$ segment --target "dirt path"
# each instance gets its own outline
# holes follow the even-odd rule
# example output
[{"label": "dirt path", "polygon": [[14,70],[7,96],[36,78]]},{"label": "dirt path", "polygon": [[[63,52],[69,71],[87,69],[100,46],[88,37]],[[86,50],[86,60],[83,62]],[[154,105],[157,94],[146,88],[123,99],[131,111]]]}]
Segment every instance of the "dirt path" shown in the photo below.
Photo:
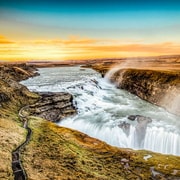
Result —
[{"label": "dirt path", "polygon": [[26,172],[25,171],[22,165],[21,160],[21,151],[29,141],[31,137],[32,131],[28,126],[28,120],[26,116],[28,116],[23,114],[23,111],[29,107],[30,106],[26,106],[22,108],[21,108],[19,112],[19,117],[23,123],[23,126],[26,130],[27,128],[27,135],[25,141],[16,148],[12,153],[12,168],[14,176],[14,180],[26,180],[27,178]]}]

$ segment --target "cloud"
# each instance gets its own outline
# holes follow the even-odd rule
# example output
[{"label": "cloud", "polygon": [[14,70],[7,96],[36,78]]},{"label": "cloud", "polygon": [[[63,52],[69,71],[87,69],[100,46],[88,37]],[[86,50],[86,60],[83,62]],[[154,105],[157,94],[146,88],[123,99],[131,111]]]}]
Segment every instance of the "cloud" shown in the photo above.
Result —
[{"label": "cloud", "polygon": [[51,40],[47,39],[34,41],[30,40],[22,41],[9,41],[5,36],[0,36],[0,59],[20,59],[18,60],[27,59],[37,59],[48,60],[70,59],[78,59],[101,58],[111,58],[141,56],[164,55],[179,54],[180,44],[171,42],[155,43],[147,44],[147,43],[128,41],[127,43],[118,40],[98,39],[83,38],[76,36],[72,36],[67,39],[57,39]]},{"label": "cloud", "polygon": [[180,44],[176,44],[169,42],[164,42],[166,43],[154,44],[125,44],[113,45],[93,46],[89,46],[83,47],[86,49],[90,51],[108,52],[145,52],[162,53],[178,53],[180,48]]},{"label": "cloud", "polygon": [[57,44],[62,45],[75,45],[79,44],[77,45],[93,44],[99,42],[99,40],[87,38],[80,38],[77,36],[70,36],[72,37],[68,37],[70,38],[66,40],[62,39],[46,40],[42,40],[34,41],[35,44],[44,44],[59,45]]},{"label": "cloud", "polygon": [[0,36],[0,44],[13,44],[14,42],[9,40],[5,37],[1,35]]}]

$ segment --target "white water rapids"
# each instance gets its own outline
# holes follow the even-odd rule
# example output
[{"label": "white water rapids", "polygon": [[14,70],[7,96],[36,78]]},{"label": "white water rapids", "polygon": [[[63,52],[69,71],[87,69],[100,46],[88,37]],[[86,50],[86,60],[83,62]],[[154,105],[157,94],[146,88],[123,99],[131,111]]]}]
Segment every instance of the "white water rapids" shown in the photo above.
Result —
[{"label": "white water rapids", "polygon": [[[106,79],[101,78],[99,74],[90,69],[85,69],[78,67],[57,67],[55,68],[45,68],[39,69],[40,76],[34,77],[22,82],[25,85],[32,91],[49,92],[58,92],[65,91],[71,93],[74,97],[74,101],[78,109],[78,114],[72,117],[67,118],[58,123],[61,127],[62,126],[78,130],[87,134],[90,136],[97,138],[106,142],[111,145],[124,148],[143,149],[151,150],[157,152],[168,154],[180,155],[180,118],[167,112],[163,109],[142,100],[126,91],[118,89],[113,85],[109,83]],[[152,122],[143,127],[138,127],[138,122],[129,120],[127,117],[131,115],[140,115],[151,118]],[[140,128],[141,140],[138,140],[138,128]],[[124,125],[129,125],[129,130],[125,130]]]}]

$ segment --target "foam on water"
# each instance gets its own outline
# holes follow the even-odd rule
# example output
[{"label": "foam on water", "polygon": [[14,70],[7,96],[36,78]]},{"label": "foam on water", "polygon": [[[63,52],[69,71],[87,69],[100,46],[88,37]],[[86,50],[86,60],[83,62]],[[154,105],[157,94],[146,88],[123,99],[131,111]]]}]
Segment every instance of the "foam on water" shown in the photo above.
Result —
[{"label": "foam on water", "polygon": [[[58,68],[49,68],[39,69],[41,76],[30,79],[22,82],[24,84],[30,89],[34,91],[50,91],[54,92],[65,91],[70,93],[74,96],[74,100],[78,108],[78,113],[76,116],[67,118],[58,123],[61,126],[72,128],[104,141],[111,145],[119,147],[138,149],[145,149],[168,154],[180,155],[180,124],[179,117],[172,115],[161,108],[144,101],[133,95],[125,91],[116,88],[105,79],[102,79],[99,74],[90,69],[88,69],[81,71],[79,67],[63,67]],[[143,115],[152,119],[152,123],[148,124],[145,130],[144,138],[141,144],[137,143],[137,122],[128,120],[128,115]],[[124,122],[128,123],[131,125],[128,133],[118,126]]]}]

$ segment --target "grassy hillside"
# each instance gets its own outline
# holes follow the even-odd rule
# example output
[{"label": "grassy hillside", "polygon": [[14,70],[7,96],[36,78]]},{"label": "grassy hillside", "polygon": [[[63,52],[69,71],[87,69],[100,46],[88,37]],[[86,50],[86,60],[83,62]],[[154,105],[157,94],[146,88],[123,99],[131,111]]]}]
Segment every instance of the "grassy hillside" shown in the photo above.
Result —
[{"label": "grassy hillside", "polygon": [[39,97],[35,94],[31,93],[24,87],[20,85],[14,81],[10,80],[7,82],[1,79],[0,80],[0,87],[1,85],[0,94],[0,135],[1,139],[0,144],[0,175],[0,179],[13,179],[12,171],[11,166],[11,153],[18,145],[22,143],[25,139],[26,132],[22,126],[22,124],[18,116],[18,110],[23,106],[30,103],[33,103]]}]

